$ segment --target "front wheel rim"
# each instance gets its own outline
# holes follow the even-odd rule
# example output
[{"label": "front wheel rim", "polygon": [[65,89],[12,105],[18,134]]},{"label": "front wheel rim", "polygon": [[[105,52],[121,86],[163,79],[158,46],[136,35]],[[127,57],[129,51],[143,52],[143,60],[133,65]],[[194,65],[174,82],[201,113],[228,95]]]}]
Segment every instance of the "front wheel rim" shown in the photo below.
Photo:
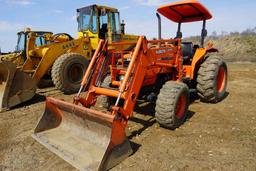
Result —
[{"label": "front wheel rim", "polygon": [[178,119],[180,119],[184,117],[184,115],[186,108],[186,97],[185,95],[181,95],[178,100],[178,102],[176,106],[176,114],[175,114]]},{"label": "front wheel rim", "polygon": [[222,93],[224,91],[226,83],[226,71],[224,67],[223,66],[221,67],[220,68],[218,72],[217,79],[217,89],[218,93]]},{"label": "front wheel rim", "polygon": [[83,73],[83,66],[80,64],[74,64],[69,67],[68,76],[69,81],[74,84],[80,83],[82,79]]}]

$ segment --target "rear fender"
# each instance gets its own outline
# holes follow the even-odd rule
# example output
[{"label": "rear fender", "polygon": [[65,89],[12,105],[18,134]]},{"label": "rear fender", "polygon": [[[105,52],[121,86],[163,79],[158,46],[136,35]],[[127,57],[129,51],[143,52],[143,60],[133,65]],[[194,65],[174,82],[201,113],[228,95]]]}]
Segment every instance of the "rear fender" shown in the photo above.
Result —
[{"label": "rear fender", "polygon": [[200,66],[200,65],[204,59],[205,59],[207,55],[205,54],[218,52],[218,49],[212,48],[198,48],[195,53],[192,61],[191,68],[191,72],[190,77],[191,79],[195,79],[196,75],[197,72]]},{"label": "rear fender", "polygon": [[208,48],[207,51],[207,53],[210,53],[219,52],[219,50],[215,48]]},{"label": "rear fender", "polygon": [[193,79],[194,79],[195,75],[195,73],[196,73],[199,66],[201,62],[205,56],[206,52],[207,54],[207,49],[203,48],[198,48],[195,53],[193,59],[192,58],[191,69],[190,78]]}]

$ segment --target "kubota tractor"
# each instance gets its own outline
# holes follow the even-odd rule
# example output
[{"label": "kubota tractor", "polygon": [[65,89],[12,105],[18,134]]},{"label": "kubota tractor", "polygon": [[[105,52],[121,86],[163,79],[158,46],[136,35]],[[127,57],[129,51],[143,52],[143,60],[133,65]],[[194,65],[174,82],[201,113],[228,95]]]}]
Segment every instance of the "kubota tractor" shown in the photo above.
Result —
[{"label": "kubota tractor", "polygon": [[[159,40],[147,40],[144,36],[140,36],[137,42],[123,43],[110,43],[106,40],[101,40],[96,50],[82,81],[80,90],[74,98],[73,103],[70,103],[52,98],[47,98],[45,111],[35,130],[33,137],[39,142],[77,168],[81,170],[107,170],[115,166],[132,153],[130,144],[126,136],[125,131],[130,117],[132,117],[134,108],[136,101],[146,95],[151,96],[156,96],[156,101],[155,116],[158,123],[165,128],[174,129],[178,127],[185,121],[189,104],[189,89],[196,89],[202,101],[213,103],[220,101],[224,96],[226,92],[227,80],[227,67],[224,61],[216,55],[217,49],[213,48],[210,44],[206,47],[203,46],[206,33],[205,25],[207,20],[211,19],[212,15],[203,5],[196,1],[191,0],[166,5],[159,8],[158,12],[167,18],[179,24],[177,35],[174,39],[161,40],[161,32],[159,28]],[[183,42],[181,36],[181,24],[187,22],[195,22],[198,21],[203,21],[202,37],[201,45],[194,45],[189,42]],[[120,46],[136,44],[134,49],[124,50],[109,49],[108,46],[116,47]],[[96,109],[90,108],[99,103],[107,108],[105,112],[94,110]],[[158,13],[159,23],[160,27],[160,16]]]},{"label": "kubota tractor", "polygon": [[[85,71],[88,65],[90,59],[97,46],[100,39],[105,39],[111,42],[116,42],[123,41],[127,42],[136,40],[138,36],[125,34],[124,24],[121,23],[119,13],[117,9],[109,7],[96,5],[91,5],[77,10],[78,32],[78,38],[74,39],[69,35],[65,33],[56,34],[48,37],[47,41],[48,43],[41,46],[36,46],[41,41],[45,41],[46,39],[40,39],[38,33],[32,32],[26,35],[26,44],[22,44],[26,47],[23,52],[24,61],[17,67],[14,63],[7,60],[0,61],[0,111],[4,111],[23,102],[30,100],[35,94],[37,86],[43,77],[47,78],[51,78],[56,88],[67,94],[70,94],[78,91]],[[129,49],[133,47],[129,45],[121,48]]]}]

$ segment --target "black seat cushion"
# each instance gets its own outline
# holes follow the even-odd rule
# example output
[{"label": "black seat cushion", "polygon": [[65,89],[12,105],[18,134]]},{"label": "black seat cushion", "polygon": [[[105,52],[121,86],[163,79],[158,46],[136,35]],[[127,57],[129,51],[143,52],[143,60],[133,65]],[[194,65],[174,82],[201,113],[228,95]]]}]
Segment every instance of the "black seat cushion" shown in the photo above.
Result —
[{"label": "black seat cushion", "polygon": [[181,46],[182,50],[183,57],[186,58],[192,58],[194,54],[193,45],[193,43],[191,42],[182,42]]},{"label": "black seat cushion", "polygon": [[105,36],[108,31],[108,25],[106,24],[102,24],[102,26],[99,31],[99,38],[101,39],[105,39]]}]

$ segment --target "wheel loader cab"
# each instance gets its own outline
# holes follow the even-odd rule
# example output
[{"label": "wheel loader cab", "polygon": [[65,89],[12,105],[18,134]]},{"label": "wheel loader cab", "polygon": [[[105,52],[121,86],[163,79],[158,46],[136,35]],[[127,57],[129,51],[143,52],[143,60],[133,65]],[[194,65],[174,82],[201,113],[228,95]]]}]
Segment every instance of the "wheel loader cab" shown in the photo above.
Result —
[{"label": "wheel loader cab", "polygon": [[19,53],[19,51],[22,55],[22,58],[24,62],[27,58],[27,51],[26,53],[27,47],[29,45],[27,45],[29,38],[30,33],[33,33],[35,38],[35,46],[38,47],[49,44],[51,42],[45,38],[46,35],[50,35],[54,34],[50,32],[38,31],[34,31],[28,30],[30,31],[22,31],[17,33],[18,37],[17,42],[17,44],[15,48],[15,53]]},{"label": "wheel loader cab", "polygon": [[99,41],[99,39],[108,39],[109,42],[116,42],[121,40],[121,27],[119,13],[117,9],[109,7],[94,5],[86,7],[78,9],[77,10],[78,32],[78,37],[84,36],[85,35],[91,39],[93,49],[96,49]]}]

